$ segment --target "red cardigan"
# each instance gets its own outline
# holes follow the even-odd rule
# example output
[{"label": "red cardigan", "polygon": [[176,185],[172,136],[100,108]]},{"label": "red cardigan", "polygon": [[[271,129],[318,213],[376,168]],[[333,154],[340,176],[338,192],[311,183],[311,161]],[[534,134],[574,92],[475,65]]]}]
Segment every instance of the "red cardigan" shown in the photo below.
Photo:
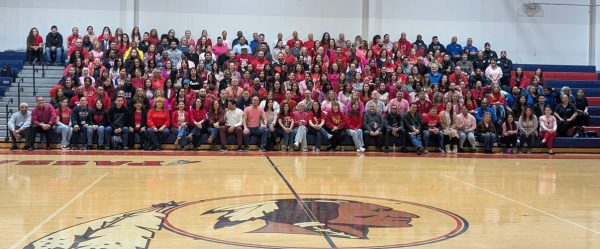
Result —
[{"label": "red cardigan", "polygon": [[[175,110],[172,112],[171,121],[171,127],[174,128],[179,129],[180,127],[180,125],[178,121],[179,119],[179,110]],[[191,123],[191,116],[189,112],[188,111],[184,111],[184,114],[185,124],[188,125]]]}]

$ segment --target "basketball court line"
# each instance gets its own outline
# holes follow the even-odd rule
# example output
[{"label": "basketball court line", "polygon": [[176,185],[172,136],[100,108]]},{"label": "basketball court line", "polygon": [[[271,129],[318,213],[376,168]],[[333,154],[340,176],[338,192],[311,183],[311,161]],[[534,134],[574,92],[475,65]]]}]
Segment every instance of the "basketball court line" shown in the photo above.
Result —
[{"label": "basketball court line", "polygon": [[447,178],[472,187],[482,191],[493,195],[506,200],[517,204],[535,211],[545,215],[549,216],[558,220],[572,225],[588,231],[596,234],[600,236],[600,231],[595,230],[582,225],[577,223],[561,217],[547,212],[543,210],[539,209],[527,204],[495,192],[465,181],[459,179],[448,175],[443,173],[439,174]]},{"label": "basketball court line", "polygon": [[64,210],[76,200],[83,195],[90,189],[99,182],[111,172],[107,172],[95,179],[92,183],[82,190],[76,195],[48,217],[35,227],[29,232],[22,237],[11,246],[10,245],[9,249],[15,249],[22,243],[32,235],[38,231],[47,223]]},{"label": "basketball court line", "polygon": [[[272,167],[284,182],[292,193],[298,202],[301,206],[303,210],[309,217],[313,222],[319,222],[317,218],[315,216],[306,205],[303,200],[286,178],[276,165],[274,163],[269,156],[266,156],[267,161],[268,160]],[[333,241],[327,232],[323,232],[319,231],[323,236],[331,248],[337,248],[336,244]],[[322,225],[321,228],[323,229]]]}]

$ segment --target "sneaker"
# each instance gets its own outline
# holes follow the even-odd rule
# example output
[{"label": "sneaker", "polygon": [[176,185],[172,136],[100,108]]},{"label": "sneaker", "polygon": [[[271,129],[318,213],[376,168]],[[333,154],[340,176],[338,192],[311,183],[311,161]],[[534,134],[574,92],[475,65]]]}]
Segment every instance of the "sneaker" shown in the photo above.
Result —
[{"label": "sneaker", "polygon": [[540,142],[544,144],[546,143],[546,139],[544,139]]},{"label": "sneaker", "polygon": [[129,147],[125,146],[124,145],[123,150],[128,151],[129,149]]},{"label": "sneaker", "polygon": [[330,140],[333,136],[334,135],[328,134],[327,137],[328,140]]},{"label": "sneaker", "polygon": [[69,148],[69,146],[67,145],[61,145],[61,150],[68,150]]},{"label": "sneaker", "polygon": [[428,149],[424,149],[423,152],[425,154],[429,154],[429,153]]},{"label": "sneaker", "polygon": [[302,152],[306,152],[309,150],[306,148],[302,148],[301,150]]},{"label": "sneaker", "polygon": [[548,150],[548,154],[550,155],[554,155],[555,153],[554,154],[553,150]]},{"label": "sneaker", "polygon": [[471,151],[472,153],[476,153],[477,152],[477,148],[476,147],[472,147]]},{"label": "sneaker", "polygon": [[446,152],[444,149],[440,148],[438,149],[441,154],[445,154]]},{"label": "sneaker", "polygon": [[300,143],[298,142],[296,142],[292,145],[296,148],[298,148],[300,145]]},{"label": "sneaker", "polygon": [[222,146],[220,150],[220,152],[227,152],[227,147],[223,146]]},{"label": "sneaker", "polygon": [[319,148],[315,148],[315,152],[320,152],[320,149]]},{"label": "sneaker", "polygon": [[358,149],[361,151],[359,152],[365,152],[366,150],[366,149],[362,147]]},{"label": "sneaker", "polygon": [[237,149],[238,152],[243,152],[244,151],[243,147],[239,146]]},{"label": "sneaker", "polygon": [[50,144],[48,142],[46,145],[46,150],[51,150],[52,149]]},{"label": "sneaker", "polygon": [[423,152],[423,148],[421,147],[417,147],[416,150],[417,155],[421,155]]},{"label": "sneaker", "polygon": [[260,152],[264,152],[267,150],[263,147],[260,147],[259,150]]},{"label": "sneaker", "polygon": [[90,146],[89,148],[89,145],[83,145],[81,148],[81,150],[89,150]]}]

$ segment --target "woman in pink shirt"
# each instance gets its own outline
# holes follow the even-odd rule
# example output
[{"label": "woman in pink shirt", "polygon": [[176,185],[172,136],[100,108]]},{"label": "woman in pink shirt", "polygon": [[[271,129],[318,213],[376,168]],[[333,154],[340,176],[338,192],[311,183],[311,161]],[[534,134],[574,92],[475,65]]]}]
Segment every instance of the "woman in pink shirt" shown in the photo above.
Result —
[{"label": "woman in pink shirt", "polygon": [[552,111],[550,107],[546,106],[544,110],[544,115],[540,116],[539,120],[540,128],[540,137],[542,137],[542,143],[546,144],[548,150],[548,154],[554,154],[552,148],[554,139],[557,133],[556,134],[557,125],[556,118],[552,115]]}]

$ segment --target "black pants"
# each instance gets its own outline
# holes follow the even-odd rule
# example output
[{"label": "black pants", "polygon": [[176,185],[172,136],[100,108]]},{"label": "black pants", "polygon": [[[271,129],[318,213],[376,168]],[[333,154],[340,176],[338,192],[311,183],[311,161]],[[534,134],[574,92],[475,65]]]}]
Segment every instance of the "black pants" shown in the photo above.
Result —
[{"label": "black pants", "polygon": [[444,145],[458,145],[459,141],[459,138],[457,137],[451,137],[448,135],[444,135]]},{"label": "black pants", "polygon": [[403,147],[406,143],[406,139],[404,132],[400,131],[400,130],[397,132],[398,136],[394,136],[391,129],[387,129],[386,132],[384,140],[384,146],[387,147],[391,145],[401,145],[397,142],[399,141],[403,141],[402,142]]},{"label": "black pants", "polygon": [[381,147],[384,143],[384,132],[379,132],[379,135],[375,136],[373,136],[368,132],[370,131],[363,131],[363,137],[365,146],[372,145],[376,145],[374,146]]},{"label": "black pants", "polygon": [[521,133],[520,136],[520,147],[525,149],[524,144],[527,143],[527,148],[532,148],[534,142],[536,137],[535,133],[530,133],[532,134],[527,135],[523,133]]},{"label": "black pants", "polygon": [[132,129],[134,130],[130,130],[129,138],[128,141],[129,145],[127,146],[132,149],[135,143],[135,137],[136,133],[139,137],[140,145],[140,147],[143,149],[147,147],[146,142],[147,141],[146,136],[146,132],[140,131],[142,130],[138,130]]},{"label": "black pants", "polygon": [[[28,146],[28,143],[30,135],[30,127],[23,129],[20,133],[23,138],[24,138],[26,142],[26,146]],[[9,131],[10,137],[11,137],[12,145],[12,146],[16,146],[17,140],[18,139],[14,136],[13,132]],[[15,131],[16,130],[20,129],[20,127],[15,127]]]},{"label": "black pants", "polygon": [[45,137],[45,143],[49,145],[51,137],[53,131],[52,128],[47,129],[49,130],[45,130],[40,126],[34,125],[29,128],[29,135],[27,138],[27,142],[26,142],[29,147],[33,147],[34,146],[37,133],[42,133]]},{"label": "black pants", "polygon": [[26,50],[26,60],[30,63],[32,63],[36,57],[41,64],[42,60],[43,49],[41,47],[36,51],[30,48]]},{"label": "black pants", "polygon": [[515,134],[511,135],[501,137],[506,148],[510,148],[518,146],[517,145],[517,135]]},{"label": "black pants", "polygon": [[343,130],[339,129],[335,131],[331,131],[330,129],[327,129],[328,131],[332,136],[331,140],[330,141],[330,148],[334,149],[341,144],[345,136],[345,132]]}]

